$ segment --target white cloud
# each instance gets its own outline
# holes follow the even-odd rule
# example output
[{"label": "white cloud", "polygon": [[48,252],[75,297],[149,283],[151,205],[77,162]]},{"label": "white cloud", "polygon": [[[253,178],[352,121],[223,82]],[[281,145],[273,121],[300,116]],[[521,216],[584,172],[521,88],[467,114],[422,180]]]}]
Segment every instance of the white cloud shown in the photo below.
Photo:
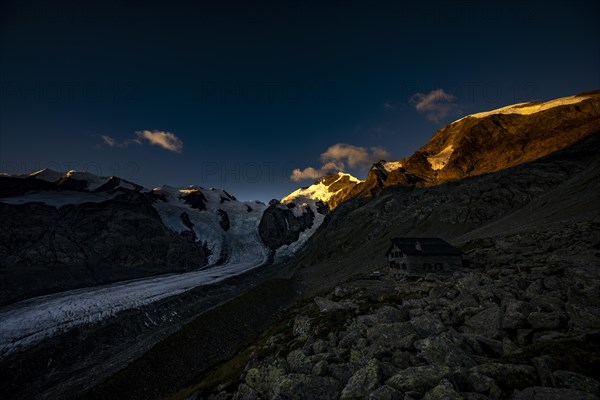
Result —
[{"label": "white cloud", "polygon": [[149,142],[150,144],[159,146],[167,150],[178,153],[181,153],[183,148],[183,142],[174,134],[170,132],[164,131],[154,131],[144,130],[142,131],[137,131],[136,135],[138,139],[143,139]]},{"label": "white cloud", "polygon": [[368,169],[373,163],[383,159],[390,159],[390,153],[383,148],[378,146],[367,148],[341,143],[337,143],[329,148],[321,154],[320,159],[322,163],[321,168],[308,167],[304,169],[293,169],[290,179],[297,182],[297,181],[309,179],[315,180],[328,173],[343,171],[347,168],[362,170]]},{"label": "white cloud", "polygon": [[416,93],[411,97],[410,102],[418,112],[425,114],[428,119],[437,123],[446,117],[458,111],[458,107],[454,102],[457,98],[453,95],[445,92],[443,89],[439,88],[428,93]]},{"label": "white cloud", "polygon": [[371,147],[370,149],[342,143],[338,143],[328,148],[325,152],[321,154],[321,161],[327,165],[327,163],[334,163],[339,166],[338,169],[342,169],[346,165],[351,168],[363,169],[370,166],[372,163],[381,159],[389,158],[389,153],[381,147]]},{"label": "white cloud", "polygon": [[183,142],[173,133],[165,131],[155,131],[144,130],[135,132],[135,137],[120,141],[108,135],[100,135],[103,144],[110,147],[127,148],[130,144],[143,145],[144,141],[145,141],[153,145],[159,146],[167,150],[177,153],[181,153],[183,148]]},{"label": "white cloud", "polygon": [[118,145],[117,141],[113,138],[107,135],[101,135],[101,138],[103,142],[107,145],[111,147]]},{"label": "white cloud", "polygon": [[321,172],[312,167],[308,167],[302,170],[300,169],[294,169],[291,174],[290,179],[295,182],[308,179],[315,180],[322,176]]},{"label": "white cloud", "polygon": [[393,110],[395,107],[389,102],[385,102],[383,106],[386,111]]}]

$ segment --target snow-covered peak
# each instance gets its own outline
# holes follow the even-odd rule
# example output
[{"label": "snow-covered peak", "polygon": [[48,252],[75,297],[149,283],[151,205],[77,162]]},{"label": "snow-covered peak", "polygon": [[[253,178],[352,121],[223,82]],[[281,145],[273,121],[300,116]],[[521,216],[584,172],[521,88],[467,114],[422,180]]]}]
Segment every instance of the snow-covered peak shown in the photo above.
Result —
[{"label": "snow-covered peak", "polygon": [[455,123],[469,117],[478,118],[482,118],[496,114],[513,114],[528,115],[550,109],[556,107],[566,105],[575,104],[588,99],[593,96],[580,95],[575,96],[569,96],[544,102],[526,102],[513,104],[493,110],[469,115],[452,122]]},{"label": "snow-covered peak", "polygon": [[70,190],[72,189],[92,192],[97,191],[106,191],[121,188],[132,190],[141,190],[143,187],[130,182],[113,176],[99,176],[92,173],[74,170],[70,170],[65,173],[46,168],[30,174],[16,176],[19,178],[38,179],[57,184],[61,184],[65,181],[71,180],[84,182],[84,185],[76,189],[72,187],[67,188]]},{"label": "snow-covered peak", "polygon": [[221,204],[224,202],[233,201],[237,201],[236,197],[222,189],[210,188],[205,188],[195,185],[191,185],[184,187],[175,187],[167,185],[165,185],[152,189],[152,193],[161,197],[165,197],[169,199],[178,199],[185,198],[188,196],[202,196],[207,203]]},{"label": "snow-covered peak", "polygon": [[252,261],[259,264],[266,258],[268,250],[262,242],[258,234],[258,225],[264,211],[267,207],[262,203],[254,201],[240,202],[233,195],[222,189],[204,188],[193,185],[185,187],[176,187],[164,185],[151,190],[151,195],[155,200],[152,205],[158,212],[165,226],[177,233],[185,233],[190,234],[194,241],[205,245],[211,254],[208,258],[209,264],[226,263]]},{"label": "snow-covered peak", "polygon": [[300,188],[281,199],[280,203],[287,203],[292,202],[297,199],[307,199],[326,202],[335,194],[344,189],[344,184],[360,184],[362,181],[348,173],[338,172],[335,174],[324,176],[308,187]]}]

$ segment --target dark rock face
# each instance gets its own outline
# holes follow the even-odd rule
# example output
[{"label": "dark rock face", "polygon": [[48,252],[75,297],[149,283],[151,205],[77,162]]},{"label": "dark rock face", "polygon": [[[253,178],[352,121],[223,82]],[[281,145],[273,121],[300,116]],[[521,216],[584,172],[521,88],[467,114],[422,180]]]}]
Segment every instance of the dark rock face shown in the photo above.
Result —
[{"label": "dark rock face", "polygon": [[180,218],[183,224],[191,230],[193,230],[192,229],[194,225],[191,221],[187,212],[182,212],[180,216]]},{"label": "dark rock face", "polygon": [[191,221],[189,216],[186,212],[182,212],[180,216],[180,218],[182,222],[188,229],[187,231],[180,232],[180,236],[187,240],[187,241],[191,243],[195,243],[197,239],[197,235],[193,229],[194,225]]},{"label": "dark rock face", "polygon": [[219,217],[219,223],[222,228],[224,231],[228,231],[230,227],[230,222],[228,214],[223,210],[218,208],[217,212]]},{"label": "dark rock face", "polygon": [[82,283],[97,284],[118,279],[167,272],[192,270],[205,264],[207,255],[202,245],[167,229],[145,195],[131,192],[122,194],[104,202],[67,205],[57,208],[39,203],[31,203],[20,205],[11,205],[0,202],[0,218],[3,222],[0,232],[0,266],[2,273],[3,287],[1,303],[31,293],[39,294],[49,291],[65,289]]},{"label": "dark rock face", "polygon": [[55,188],[55,184],[50,182],[33,178],[24,179],[12,177],[0,176],[0,198],[5,197],[19,196],[33,190],[51,190]]},{"label": "dark rock face", "polygon": [[134,187],[133,191],[140,191],[144,188],[142,186],[134,184],[132,182],[121,180],[123,179],[113,176],[109,178],[107,182],[95,189],[94,192],[105,192],[110,191],[116,189],[120,185],[125,182]]},{"label": "dark rock face", "polygon": [[306,229],[311,228],[314,220],[314,212],[308,207],[304,208],[303,214],[297,218],[291,210],[285,206],[280,207],[278,202],[271,202],[269,207],[264,212],[259,225],[259,234],[263,242],[270,248],[274,250],[281,246],[290,244],[298,240],[300,233]]},{"label": "dark rock face", "polygon": [[317,212],[323,215],[327,215],[329,211],[329,208],[327,204],[321,201],[317,201],[315,204],[317,208]]},{"label": "dark rock face", "polygon": [[193,191],[181,197],[182,199],[193,208],[201,211],[206,210],[206,204],[208,201],[202,192],[198,191]]},{"label": "dark rock face", "polygon": [[230,200],[236,201],[237,200],[236,197],[227,192],[228,191],[223,190],[223,192],[227,197]]},{"label": "dark rock face", "polygon": [[86,191],[88,187],[88,182],[66,176],[60,179],[57,184],[58,187],[63,190],[78,191]]}]

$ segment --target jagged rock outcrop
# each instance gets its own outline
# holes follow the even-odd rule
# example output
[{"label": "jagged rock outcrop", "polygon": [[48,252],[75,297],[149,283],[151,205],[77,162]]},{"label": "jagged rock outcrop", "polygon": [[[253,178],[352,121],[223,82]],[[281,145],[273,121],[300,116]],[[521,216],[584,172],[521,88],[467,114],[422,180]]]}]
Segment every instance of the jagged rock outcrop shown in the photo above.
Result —
[{"label": "jagged rock outcrop", "polygon": [[222,228],[224,231],[228,231],[230,227],[231,224],[227,212],[221,209],[218,209],[217,211],[219,218],[219,223]]},{"label": "jagged rock outcrop", "polygon": [[[270,205],[264,212],[258,228],[259,234],[262,240],[269,248],[274,250],[284,245],[288,245],[298,240],[301,232],[312,227],[315,215],[310,206],[302,207],[301,215],[297,216],[290,208],[276,201],[272,201]],[[289,202],[294,208],[295,204]]]}]

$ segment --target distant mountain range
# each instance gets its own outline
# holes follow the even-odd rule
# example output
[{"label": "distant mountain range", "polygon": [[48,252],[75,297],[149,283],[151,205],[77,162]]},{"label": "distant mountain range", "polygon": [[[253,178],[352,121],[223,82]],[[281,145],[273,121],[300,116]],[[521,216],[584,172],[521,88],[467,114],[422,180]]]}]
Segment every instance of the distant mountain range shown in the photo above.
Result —
[{"label": "distant mountain range", "polygon": [[242,268],[250,268],[290,256],[298,250],[323,220],[326,206],[309,199],[297,204],[273,202],[269,205],[256,201],[241,202],[225,190],[192,186],[181,188],[165,186],[149,190],[117,177],[102,177],[77,171],[59,172],[47,169],[23,176],[0,176],[0,219],[4,222],[0,235],[0,281],[3,287],[0,304],[26,297],[87,285],[92,285],[168,272],[183,272],[214,264],[238,265]]},{"label": "distant mountain range", "polygon": [[[462,118],[436,132],[429,142],[409,157],[395,161],[381,161],[373,165],[364,181],[342,172],[322,177],[315,182],[267,205],[256,201],[242,202],[223,189],[208,189],[197,186],[179,188],[164,186],[150,190],[117,177],[101,177],[78,171],[59,172],[46,169],[26,176],[0,176],[0,217],[3,227],[0,233],[0,280],[7,291],[3,291],[0,304],[53,291],[168,272],[185,271],[213,264],[259,265],[288,259],[302,249],[300,259],[310,263],[361,247],[353,241],[385,240],[391,232],[433,233],[450,239],[524,206],[542,191],[551,189],[575,172],[562,173],[555,163],[550,166],[559,170],[547,176],[539,169],[525,170],[525,166],[590,138],[600,131],[600,92],[592,92],[545,102],[522,103]],[[506,179],[505,183],[497,183],[496,176]],[[494,190],[482,191],[486,185],[492,185]],[[405,228],[391,228],[391,221]],[[363,218],[370,222],[361,226]]]},{"label": "distant mountain range", "polygon": [[494,172],[537,159],[569,146],[599,131],[600,127],[600,90],[548,101],[521,103],[486,112],[466,116],[437,131],[427,144],[405,159],[389,162],[383,160],[373,165],[366,179],[357,183],[356,179],[349,179],[342,189],[341,184],[333,187],[325,199],[321,185],[331,181],[332,177],[324,177],[303,193],[312,192],[332,208],[353,197],[372,197],[381,192],[383,188],[396,185],[407,187],[433,186],[442,183]]},{"label": "distant mountain range", "polygon": [[[383,255],[392,237],[441,237],[459,246],[469,246],[498,236],[527,234],[541,230],[561,231],[563,226],[581,223],[593,226],[600,223],[600,94],[595,92],[544,103],[527,103],[462,118],[438,131],[428,143],[409,157],[398,162],[403,166],[390,171],[384,162],[377,163],[372,167],[366,180],[356,185],[339,199],[334,196],[329,200],[336,208],[329,213],[322,226],[292,260],[308,291],[325,290],[357,273],[383,267],[386,261]],[[566,256],[560,263],[571,265],[575,260]],[[560,246],[559,238],[554,246]]]}]

